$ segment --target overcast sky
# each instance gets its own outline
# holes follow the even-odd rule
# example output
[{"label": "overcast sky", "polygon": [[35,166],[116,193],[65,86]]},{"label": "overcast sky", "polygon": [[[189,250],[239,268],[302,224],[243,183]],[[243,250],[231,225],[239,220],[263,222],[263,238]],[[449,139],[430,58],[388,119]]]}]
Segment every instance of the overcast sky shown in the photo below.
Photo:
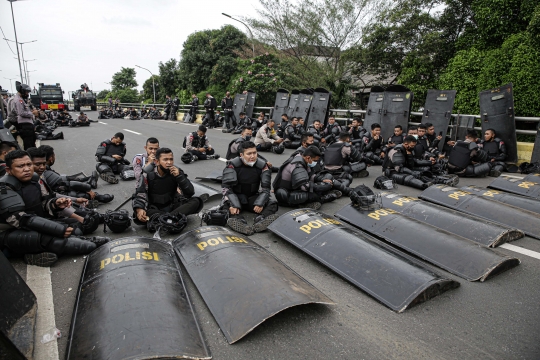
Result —
[{"label": "overcast sky", "polygon": [[[29,74],[32,88],[38,83],[60,83],[65,93],[78,89],[84,81],[95,91],[111,88],[104,82],[110,82],[112,75],[122,67],[133,67],[137,64],[147,68],[154,74],[158,74],[158,63],[173,58],[179,59],[182,46],[188,35],[196,31],[219,28],[225,24],[232,24],[247,33],[243,25],[223,16],[222,12],[235,16],[256,16],[257,0],[238,0],[230,1],[216,0],[194,1],[166,0],[26,0],[13,2],[18,42],[37,41],[23,46],[25,60],[38,59],[28,63]],[[19,78],[18,62],[4,40],[0,40],[0,84],[6,89],[10,89],[10,81],[3,78]],[[7,39],[15,40],[9,1],[0,0],[0,25]],[[143,82],[151,75],[146,71],[135,67],[137,73],[136,79],[141,90]],[[10,43],[11,49],[16,53],[15,43]]]}]

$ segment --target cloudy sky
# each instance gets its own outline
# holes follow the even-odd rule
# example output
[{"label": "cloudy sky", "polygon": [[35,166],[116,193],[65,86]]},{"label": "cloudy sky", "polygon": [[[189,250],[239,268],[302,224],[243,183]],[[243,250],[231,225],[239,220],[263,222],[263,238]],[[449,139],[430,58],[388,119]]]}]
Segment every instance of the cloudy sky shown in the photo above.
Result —
[{"label": "cloudy sky", "polygon": [[[256,16],[257,0],[236,0],[232,1],[214,0],[195,1],[165,0],[26,0],[13,2],[18,42],[37,41],[23,46],[25,60],[38,59],[28,63],[29,74],[32,88],[37,82],[48,83],[60,83],[65,92],[76,90],[84,81],[96,91],[108,88],[112,75],[122,67],[135,67],[136,64],[148,68],[153,74],[158,74],[158,63],[173,58],[179,59],[183,43],[189,34],[199,30],[220,28],[223,24],[233,24],[246,33],[244,26],[222,15],[222,11],[234,16]],[[6,42],[0,38],[0,85],[6,89],[10,89],[10,81],[4,78],[19,78],[18,62]],[[15,40],[9,1],[0,0],[0,25],[7,39]],[[151,75],[146,71],[136,68],[139,87]],[[16,55],[15,43],[9,43]]]}]

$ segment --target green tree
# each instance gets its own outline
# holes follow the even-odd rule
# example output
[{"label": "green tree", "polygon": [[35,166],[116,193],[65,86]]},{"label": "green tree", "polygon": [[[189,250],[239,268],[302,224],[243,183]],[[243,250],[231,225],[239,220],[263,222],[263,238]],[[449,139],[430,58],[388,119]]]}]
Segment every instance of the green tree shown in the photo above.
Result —
[{"label": "green tree", "polygon": [[[153,85],[152,76],[146,80],[145,81],[142,86],[143,90],[143,97],[145,101],[153,102],[154,97],[154,90]],[[156,93],[156,102],[160,101],[159,100],[160,80],[160,76],[156,75],[153,75]]]},{"label": "green tree", "polygon": [[108,95],[110,92],[110,90],[101,90],[96,96],[97,99],[100,100],[108,99]]},{"label": "green tree", "polygon": [[134,87],[139,86],[135,79],[136,72],[134,68],[126,68],[122,67],[120,71],[114,74],[111,82],[112,90],[115,91],[134,88]]},{"label": "green tree", "polygon": [[171,58],[170,60],[164,63],[162,62],[159,63],[159,94],[157,94],[160,102],[164,102],[166,95],[173,96],[176,92],[178,85],[179,87],[180,80],[178,68],[178,64],[177,60]]}]

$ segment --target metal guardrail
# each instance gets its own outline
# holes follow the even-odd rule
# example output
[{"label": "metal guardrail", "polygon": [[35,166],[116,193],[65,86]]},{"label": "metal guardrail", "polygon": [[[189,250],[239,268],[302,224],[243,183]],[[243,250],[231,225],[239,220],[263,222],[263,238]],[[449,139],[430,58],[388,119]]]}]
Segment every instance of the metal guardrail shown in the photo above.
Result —
[{"label": "metal guardrail", "polygon": [[[329,109],[330,114],[334,115],[338,123],[346,125],[351,121],[353,116],[358,115],[364,115],[367,110],[337,109]],[[154,106],[159,109],[164,109],[166,105],[164,104],[155,104],[129,103],[120,103],[120,107],[132,107],[140,109],[144,106],[148,107],[152,107]],[[540,122],[540,117],[524,117],[516,116],[515,118],[516,122],[525,122],[536,123]],[[263,112],[268,116],[272,107],[254,107],[254,113]],[[522,130],[518,129],[515,134],[530,135],[537,135],[537,130]],[[451,114],[452,117],[456,118],[459,116],[471,116],[480,119],[481,115],[459,114]],[[192,107],[189,105],[179,105],[179,111],[188,111]],[[421,118],[423,114],[422,112],[411,112],[411,118]],[[108,106],[108,103],[104,102],[97,102],[98,109],[103,106]],[[205,111],[203,106],[199,105],[198,113],[204,113]],[[408,124],[414,125],[418,125],[421,123],[412,121]],[[481,127],[475,127],[476,130],[482,130]],[[221,105],[216,108],[221,110]],[[347,115],[347,117],[342,117],[343,115]]]}]

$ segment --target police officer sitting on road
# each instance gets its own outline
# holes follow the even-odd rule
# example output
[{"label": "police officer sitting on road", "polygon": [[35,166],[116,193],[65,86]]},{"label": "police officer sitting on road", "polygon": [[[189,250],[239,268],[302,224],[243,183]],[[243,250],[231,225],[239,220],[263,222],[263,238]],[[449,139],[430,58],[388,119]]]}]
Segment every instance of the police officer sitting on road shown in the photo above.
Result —
[{"label": "police officer sitting on road", "polygon": [[[206,135],[207,129],[204,125],[200,125],[197,131],[191,133],[186,137],[186,141],[185,152],[190,153],[194,156],[193,160],[200,160],[219,159],[220,155],[216,154],[214,150],[210,144],[208,139]],[[191,159],[187,162],[183,160],[184,162],[189,163],[191,162]]]},{"label": "police officer sitting on road", "polygon": [[489,174],[492,168],[492,163],[489,159],[488,153],[479,147],[477,143],[478,137],[476,130],[468,130],[465,141],[459,140],[455,143],[448,160],[448,171],[459,176],[470,177],[484,177]]},{"label": "police officer sitting on road", "polygon": [[331,144],[337,141],[341,132],[342,132],[341,126],[337,123],[334,116],[330,116],[328,120],[328,125],[327,123],[325,130],[324,128],[323,134],[325,141],[327,144]]},{"label": "police officer sitting on road", "polygon": [[0,145],[0,177],[4,176],[6,173],[6,165],[5,158],[7,154],[15,150],[17,150],[17,146],[13,143],[9,142],[1,142]]},{"label": "police officer sitting on road", "polygon": [[239,149],[242,145],[243,143],[247,141],[251,141],[252,135],[252,128],[250,127],[244,127],[241,133],[240,137],[230,142],[228,148],[226,156],[227,161],[237,157],[241,155]]},{"label": "police officer sitting on road", "polygon": [[363,139],[364,143],[363,147],[365,159],[366,158],[374,162],[374,164],[378,165],[382,165],[385,156],[384,149],[385,144],[383,139],[381,135],[381,127],[378,123],[371,124],[371,132],[364,135]]},{"label": "police officer sitting on road", "polygon": [[237,126],[233,129],[232,134],[239,134],[243,131],[241,130],[247,127],[252,128],[253,120],[249,117],[247,117],[245,112],[240,112],[239,115],[240,119]]},{"label": "police officer sitting on road", "polygon": [[366,133],[367,132],[365,128],[361,125],[361,119],[354,117],[352,121],[351,125],[349,129],[349,133],[351,136],[351,143],[361,151],[362,151],[363,143],[363,137]]},{"label": "police officer sitting on road", "polygon": [[174,165],[174,156],[172,150],[168,148],[159,148],[156,152],[154,166],[146,167],[138,181],[136,191],[136,195],[133,201],[134,217],[134,222],[140,225],[144,224],[153,219],[153,217],[168,214],[174,215],[179,214],[187,215],[199,213],[203,206],[203,201],[198,197],[193,196],[195,192],[193,185],[187,177],[184,171]]},{"label": "police officer sitting on road", "polygon": [[72,121],[71,121],[69,126],[71,127],[84,126],[90,126],[90,121],[88,117],[85,113],[81,111],[78,117]]},{"label": "police officer sitting on road", "polygon": [[8,174],[0,179],[0,222],[11,225],[12,229],[7,230],[0,234],[0,247],[7,249],[11,255],[25,255],[25,260],[29,265],[49,266],[57,260],[57,255],[81,255],[90,253],[98,246],[108,241],[104,238],[85,240],[79,237],[83,233],[78,229],[47,219],[46,216],[53,216],[72,204],[69,198],[57,198],[50,195],[42,195],[39,176],[35,174],[33,164],[28,154],[21,150],[16,150],[6,155],[6,169]]},{"label": "police officer sitting on road", "polygon": [[507,157],[507,152],[505,143],[501,139],[496,137],[496,133],[494,129],[487,129],[484,134],[484,138],[479,146],[488,154],[488,159],[492,166],[489,176],[495,177],[499,177],[502,172],[506,170],[506,166],[505,161]]},{"label": "police officer sitting on road", "polygon": [[405,139],[405,135],[403,133],[403,129],[401,125],[396,125],[394,128],[394,132],[392,136],[388,139],[383,150],[386,153],[392,148],[397,145],[402,144],[404,139]]},{"label": "police officer sitting on road", "polygon": [[138,154],[133,158],[132,164],[134,172],[136,183],[138,184],[140,177],[144,170],[146,166],[154,164],[156,157],[155,155],[158,149],[160,148],[158,139],[154,137],[148,138],[144,147],[146,153]]},{"label": "police officer sitting on road", "polygon": [[289,118],[287,114],[282,114],[281,117],[281,121],[278,125],[276,131],[277,131],[277,135],[282,138],[284,137],[284,131],[287,126],[289,123]]},{"label": "police officer sitting on road", "polygon": [[129,119],[132,120],[140,120],[140,118],[139,114],[136,109],[132,107],[129,114]]},{"label": "police officer sitting on road", "polygon": [[314,139],[314,145],[315,145],[321,148],[326,145],[326,141],[323,134],[322,125],[320,120],[314,120],[312,124],[308,126],[307,131],[307,133],[309,133],[313,135]]},{"label": "police officer sitting on road", "polygon": [[284,150],[283,139],[278,136],[276,130],[274,129],[275,123],[273,119],[269,119],[266,124],[261,127],[256,134],[254,144],[255,142],[258,151],[271,151],[277,154],[282,154]]},{"label": "police officer sitting on road", "polygon": [[293,117],[290,122],[285,128],[283,137],[284,139],[283,145],[284,143],[285,148],[290,149],[296,149],[300,146],[301,134],[298,127],[299,123],[297,118]]},{"label": "police officer sitting on road", "polygon": [[332,144],[327,147],[324,154],[324,159],[325,169],[329,171],[348,185],[350,184],[350,176],[355,177],[365,177],[369,175],[369,173],[366,169],[367,165],[361,152],[355,147],[350,145],[350,134],[347,132],[342,132],[339,137],[339,141]]},{"label": "police officer sitting on road", "polygon": [[95,155],[98,162],[96,165],[96,169],[101,179],[111,184],[117,184],[119,179],[114,175],[119,173],[131,164],[126,160],[124,158],[126,154],[126,145],[123,141],[124,137],[123,133],[118,132],[110,139],[102,141],[98,147]]},{"label": "police officer sitting on road", "polygon": [[[256,146],[252,141],[245,141],[239,149],[240,155],[228,162],[226,167],[223,171],[222,184],[224,197],[223,198],[223,208],[229,210],[229,217],[227,224],[234,230],[246,235],[251,235],[255,232],[260,232],[265,230],[278,216],[275,214],[278,209],[277,202],[271,199],[271,171],[266,161],[258,157]],[[256,215],[252,228],[247,222],[240,211],[254,212]]]}]

